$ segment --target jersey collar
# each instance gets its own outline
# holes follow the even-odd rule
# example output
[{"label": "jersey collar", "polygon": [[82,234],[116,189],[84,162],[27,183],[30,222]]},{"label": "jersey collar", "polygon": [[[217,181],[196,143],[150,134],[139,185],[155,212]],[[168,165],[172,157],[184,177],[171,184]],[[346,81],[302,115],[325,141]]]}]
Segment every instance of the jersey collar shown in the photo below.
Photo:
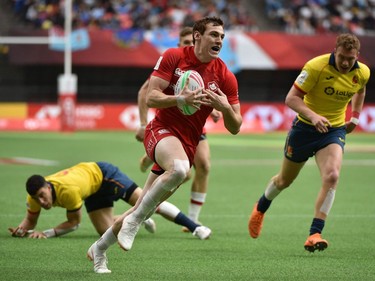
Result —
[{"label": "jersey collar", "polygon": [[[329,59],[329,65],[333,66],[337,71],[335,59],[334,52],[332,52]],[[356,61],[352,68],[349,70],[352,71],[355,69],[360,68],[358,62],[359,61]]]},{"label": "jersey collar", "polygon": [[48,182],[49,186],[50,185],[52,193],[52,196],[53,204],[56,200],[56,192],[54,186],[51,182]]}]

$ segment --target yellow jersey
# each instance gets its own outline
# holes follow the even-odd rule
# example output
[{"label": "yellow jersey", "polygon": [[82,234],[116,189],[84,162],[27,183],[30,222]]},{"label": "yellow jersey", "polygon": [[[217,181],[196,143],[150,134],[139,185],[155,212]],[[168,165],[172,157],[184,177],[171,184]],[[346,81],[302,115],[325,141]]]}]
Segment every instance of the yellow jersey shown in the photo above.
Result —
[{"label": "yellow jersey", "polygon": [[[366,65],[357,61],[351,70],[346,74],[340,73],[335,67],[335,58],[333,53],[331,54],[325,54],[314,58],[305,64],[301,72],[295,81],[294,86],[305,93],[304,102],[311,110],[318,114],[327,118],[333,127],[339,127],[345,124],[346,109],[353,96],[360,90],[364,88],[370,77],[370,70]],[[313,125],[307,118],[299,114],[298,119],[308,124]]]},{"label": "yellow jersey", "polygon": [[[89,196],[97,192],[101,185],[103,180],[102,172],[98,165],[94,162],[84,162],[45,177],[46,181],[50,182],[54,186],[53,197],[53,206],[63,207],[67,209],[67,211],[73,211],[81,208],[84,200]],[[41,206],[29,195],[27,195],[27,203],[28,211],[35,213],[40,212]]]}]

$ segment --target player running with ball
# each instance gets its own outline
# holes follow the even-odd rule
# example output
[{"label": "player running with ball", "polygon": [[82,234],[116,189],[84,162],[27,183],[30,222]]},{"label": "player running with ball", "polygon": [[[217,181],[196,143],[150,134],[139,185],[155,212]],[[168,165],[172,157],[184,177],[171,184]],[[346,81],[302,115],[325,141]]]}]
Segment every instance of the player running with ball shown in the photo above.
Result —
[{"label": "player running with ball", "polygon": [[[225,34],[222,20],[215,17],[208,17],[197,21],[193,27],[193,34],[194,46],[189,47],[168,49],[159,59],[150,78],[150,83],[147,95],[147,106],[158,109],[155,117],[146,127],[144,143],[146,153],[155,163],[149,175],[142,193],[135,206],[124,214],[90,248],[88,255],[96,262],[101,260],[102,268],[106,267],[105,253],[108,248],[117,242],[126,251],[131,249],[135,237],[143,221],[153,213],[158,205],[174,193],[183,181],[189,172],[194,159],[194,155],[205,123],[212,110],[216,109],[222,113],[225,127],[231,134],[238,134],[242,122],[237,81],[233,73],[231,73],[219,56]],[[191,91],[185,87],[179,95],[174,96],[174,87],[181,74],[188,70],[195,70],[202,76],[206,89]],[[177,107],[178,103],[201,107],[194,115],[183,115]]]}]

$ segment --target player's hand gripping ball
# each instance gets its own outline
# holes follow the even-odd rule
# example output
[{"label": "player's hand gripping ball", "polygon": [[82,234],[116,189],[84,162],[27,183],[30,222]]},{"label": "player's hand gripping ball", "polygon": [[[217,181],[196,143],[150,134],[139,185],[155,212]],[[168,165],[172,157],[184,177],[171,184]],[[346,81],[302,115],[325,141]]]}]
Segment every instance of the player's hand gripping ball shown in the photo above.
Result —
[{"label": "player's hand gripping ball", "polygon": [[[185,86],[187,82],[187,81],[189,77],[189,81],[188,88],[189,90],[193,91],[199,88],[204,88],[204,82],[200,74],[196,71],[192,70],[188,70],[182,75],[180,77],[177,82],[175,86],[174,93],[175,95],[179,95],[182,90]],[[177,106],[181,112],[185,115],[191,115],[193,114],[199,109],[200,105],[196,107],[189,105],[185,104],[183,105],[179,105]]]}]

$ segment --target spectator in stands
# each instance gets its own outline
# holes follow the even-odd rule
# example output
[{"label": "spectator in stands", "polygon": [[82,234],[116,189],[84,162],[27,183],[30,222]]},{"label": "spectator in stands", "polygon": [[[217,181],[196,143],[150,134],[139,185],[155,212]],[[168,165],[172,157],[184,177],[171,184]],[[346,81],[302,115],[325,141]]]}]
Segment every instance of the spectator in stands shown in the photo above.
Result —
[{"label": "spectator in stands", "polygon": [[[208,0],[193,0],[179,1],[169,0],[161,1],[105,0],[74,0],[72,5],[73,21],[75,27],[91,27],[116,29],[123,28],[141,28],[147,30],[163,27],[179,29],[183,26],[189,25],[197,19],[206,16],[220,16],[227,22],[226,29],[241,27],[243,29],[249,29],[253,23],[250,19],[247,11],[241,0],[224,0],[220,1]],[[10,3],[12,3],[14,12],[24,21],[38,28],[47,29],[57,25],[63,27],[64,5],[65,1],[61,0],[15,0]]]},{"label": "spectator in stands", "polygon": [[334,0],[330,1],[324,0],[266,0],[266,15],[272,20],[278,20],[281,24],[287,33],[313,34],[318,33],[326,33],[330,32],[337,33],[343,33],[348,32],[360,35],[375,31],[375,1],[371,0],[358,0],[354,1],[342,0]]}]

